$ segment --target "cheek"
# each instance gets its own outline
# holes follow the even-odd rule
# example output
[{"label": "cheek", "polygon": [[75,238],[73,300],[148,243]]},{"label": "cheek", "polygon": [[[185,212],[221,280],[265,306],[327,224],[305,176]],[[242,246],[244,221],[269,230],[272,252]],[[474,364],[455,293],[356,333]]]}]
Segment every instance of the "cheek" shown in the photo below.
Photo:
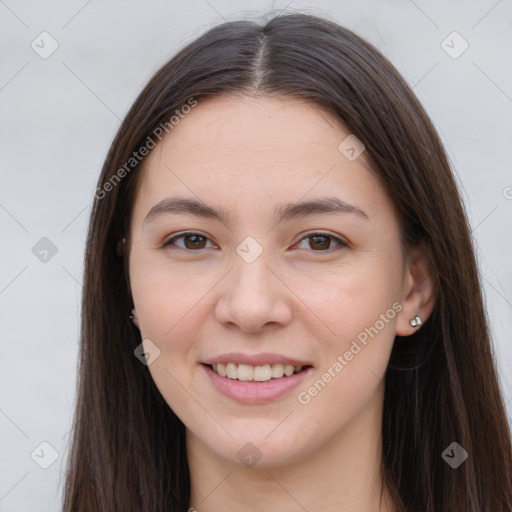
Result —
[{"label": "cheek", "polygon": [[391,266],[373,253],[352,264],[348,263],[342,267],[328,273],[318,274],[312,279],[297,280],[294,285],[297,294],[317,318],[326,351],[342,350],[361,333],[364,342],[364,331],[377,324],[377,329],[387,338],[394,339],[394,327],[397,311],[392,307],[399,297],[401,274],[399,258]]},{"label": "cheek", "polygon": [[396,259],[392,265],[372,255],[353,266],[349,265],[335,273],[315,281],[315,287],[311,286],[307,295],[305,286],[302,292],[310,309],[315,312],[324,327],[323,333],[314,340],[321,353],[321,367],[312,380],[302,387],[303,396],[299,403],[312,406],[311,411],[315,410],[315,416],[329,410],[331,404],[343,404],[339,419],[342,423],[354,416],[374,395],[386,370],[394,340],[397,317],[402,307],[397,300],[399,296],[400,260]]},{"label": "cheek", "polygon": [[[380,312],[376,315],[346,315],[344,319],[340,317],[336,326],[336,336],[324,339],[322,364],[313,377],[298,390],[297,399],[300,408],[299,413],[304,415],[303,432],[305,436],[315,437],[315,425],[325,425],[319,442],[341,430],[357,423],[356,419],[364,415],[377,404],[394,339],[394,327],[396,320],[397,310],[396,302],[395,309],[391,306],[382,310],[383,318]],[[377,413],[370,421],[378,421]]]},{"label": "cheek", "polygon": [[140,323],[141,338],[151,340],[160,350],[159,355],[149,367],[152,378],[166,402],[180,418],[185,419],[190,416],[190,396],[187,391],[197,365],[196,349],[202,321],[198,318],[204,314],[203,304],[200,299],[205,296],[211,284],[165,267],[147,264],[138,266],[134,271],[132,282],[132,293]]},{"label": "cheek", "polygon": [[[207,274],[203,273],[194,275],[189,272],[184,272],[178,267],[146,258],[134,258],[131,270],[131,285],[134,302],[141,325],[141,335],[154,340],[165,349],[178,349],[181,345],[186,346],[189,339],[193,339],[193,335],[200,326],[196,317],[202,313],[202,300],[207,294],[213,283]],[[177,340],[179,345],[172,341]]]}]

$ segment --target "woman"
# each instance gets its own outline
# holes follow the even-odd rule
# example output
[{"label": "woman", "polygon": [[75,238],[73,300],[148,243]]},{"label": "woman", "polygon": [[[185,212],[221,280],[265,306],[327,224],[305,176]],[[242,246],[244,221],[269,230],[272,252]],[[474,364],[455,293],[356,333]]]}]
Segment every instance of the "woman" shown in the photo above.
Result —
[{"label": "woman", "polygon": [[156,73],[130,109],[111,147],[98,182],[87,241],[78,403],[65,492],[65,511],[143,511],[294,510],[493,512],[512,510],[511,436],[493,362],[481,290],[467,219],[441,143],[425,111],[393,66],[371,44],[332,22],[305,14],[277,16],[263,26],[244,21],[224,23],[192,42]]}]

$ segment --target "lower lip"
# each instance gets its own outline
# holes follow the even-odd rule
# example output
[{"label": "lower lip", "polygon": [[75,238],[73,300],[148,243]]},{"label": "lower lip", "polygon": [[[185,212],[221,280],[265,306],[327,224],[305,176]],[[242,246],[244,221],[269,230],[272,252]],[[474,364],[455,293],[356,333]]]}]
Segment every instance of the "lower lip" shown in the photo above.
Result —
[{"label": "lower lip", "polygon": [[270,402],[279,398],[298,386],[313,369],[312,367],[288,377],[284,377],[262,382],[246,381],[241,381],[220,376],[208,366],[203,364],[203,367],[218,391],[227,397],[244,404],[261,404]]}]

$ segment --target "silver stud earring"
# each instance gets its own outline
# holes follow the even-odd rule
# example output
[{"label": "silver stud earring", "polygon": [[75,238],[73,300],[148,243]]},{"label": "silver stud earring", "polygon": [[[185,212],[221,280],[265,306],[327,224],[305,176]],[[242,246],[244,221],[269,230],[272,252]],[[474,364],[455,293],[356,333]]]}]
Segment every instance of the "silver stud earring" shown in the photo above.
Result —
[{"label": "silver stud earring", "polygon": [[409,322],[411,326],[417,328],[421,327],[422,323],[420,316],[417,313],[414,318],[410,319]]}]

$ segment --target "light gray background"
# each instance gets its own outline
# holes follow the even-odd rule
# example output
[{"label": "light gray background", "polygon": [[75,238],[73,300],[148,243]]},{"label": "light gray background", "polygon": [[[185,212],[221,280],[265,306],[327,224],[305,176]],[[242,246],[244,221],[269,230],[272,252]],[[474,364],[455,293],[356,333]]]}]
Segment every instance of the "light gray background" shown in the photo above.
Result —
[{"label": "light gray background", "polygon": [[[0,477],[0,512],[56,511],[60,509],[63,474],[75,389],[83,250],[94,187],[106,152],[123,115],[151,75],[180,47],[222,20],[257,16],[272,9],[300,10],[332,17],[374,43],[388,56],[411,85],[431,116],[445,144],[462,189],[477,246],[489,314],[509,417],[512,409],[512,350],[510,342],[512,331],[512,175],[511,171],[512,131],[512,1],[344,1],[292,2],[213,0],[126,2],[73,0],[64,2],[0,0],[1,61],[0,66],[1,158],[0,219],[1,224],[0,305],[1,352],[0,395],[1,462]],[[31,453],[44,440],[59,453],[56,462],[45,471],[32,460]],[[42,59],[30,46],[42,31],[48,31],[60,46],[48,59]],[[470,44],[468,50],[453,60],[440,45],[455,30]],[[31,250],[42,237],[48,237],[58,248],[56,255],[43,264]]]}]

